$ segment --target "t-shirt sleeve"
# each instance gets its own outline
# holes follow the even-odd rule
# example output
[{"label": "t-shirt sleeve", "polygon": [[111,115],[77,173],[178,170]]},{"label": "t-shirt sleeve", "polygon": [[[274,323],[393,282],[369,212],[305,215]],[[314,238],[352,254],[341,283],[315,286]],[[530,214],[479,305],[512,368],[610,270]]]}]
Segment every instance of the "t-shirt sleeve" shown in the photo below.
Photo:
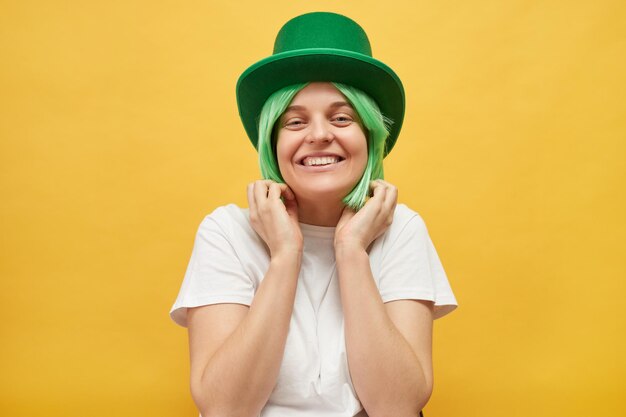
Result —
[{"label": "t-shirt sleeve", "polygon": [[170,311],[170,317],[179,325],[187,327],[187,308],[222,303],[234,303],[250,305],[253,299],[255,290],[252,280],[246,273],[228,236],[213,217],[209,215],[203,219],[197,231],[191,256],[178,297]]},{"label": "t-shirt sleeve", "polygon": [[440,318],[454,310],[458,305],[441,262],[430,237],[426,226],[420,215],[414,214],[402,228],[395,239],[384,252],[382,260],[380,279],[380,291],[383,302],[404,299],[430,300],[434,302],[434,319]]}]

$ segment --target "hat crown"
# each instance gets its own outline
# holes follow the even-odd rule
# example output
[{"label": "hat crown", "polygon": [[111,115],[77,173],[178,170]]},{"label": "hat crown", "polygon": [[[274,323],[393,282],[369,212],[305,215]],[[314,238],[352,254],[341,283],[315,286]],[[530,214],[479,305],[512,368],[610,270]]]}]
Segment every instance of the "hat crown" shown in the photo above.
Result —
[{"label": "hat crown", "polygon": [[339,14],[327,12],[313,12],[298,16],[285,23],[277,35],[274,46],[274,54],[291,51],[315,48],[328,48],[351,51],[372,57],[371,45],[363,28],[350,18]]}]

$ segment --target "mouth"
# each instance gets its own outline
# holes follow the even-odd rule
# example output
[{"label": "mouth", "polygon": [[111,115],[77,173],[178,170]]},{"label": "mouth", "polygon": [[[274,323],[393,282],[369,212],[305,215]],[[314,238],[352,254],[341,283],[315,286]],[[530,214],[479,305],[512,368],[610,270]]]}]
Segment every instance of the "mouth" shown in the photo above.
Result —
[{"label": "mouth", "polygon": [[298,162],[298,164],[306,167],[321,166],[326,166],[336,164],[346,159],[337,155],[325,155],[323,156],[309,156],[305,157]]}]

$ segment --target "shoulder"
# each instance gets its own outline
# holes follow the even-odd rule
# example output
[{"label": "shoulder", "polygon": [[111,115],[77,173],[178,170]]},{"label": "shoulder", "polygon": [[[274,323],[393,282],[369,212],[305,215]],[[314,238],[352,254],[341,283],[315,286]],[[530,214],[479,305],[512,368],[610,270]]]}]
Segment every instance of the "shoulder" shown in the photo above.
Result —
[{"label": "shoulder", "polygon": [[396,253],[396,254],[416,245],[421,245],[428,234],[424,221],[419,213],[405,205],[399,203],[396,206],[392,223],[386,231],[377,240],[376,250],[382,250],[383,257],[390,252]]},{"label": "shoulder", "polygon": [[200,230],[221,232],[222,233],[231,236],[236,233],[242,231],[248,232],[252,230],[249,221],[248,208],[242,208],[235,204],[227,204],[216,208],[209,214],[204,217],[199,228]]},{"label": "shoulder", "polygon": [[222,222],[235,222],[248,221],[248,208],[242,208],[235,204],[227,204],[216,208],[209,214],[205,216],[205,220],[208,219],[215,221]]},{"label": "shoulder", "polygon": [[394,218],[392,224],[389,229],[389,238],[397,237],[404,233],[418,233],[426,231],[426,225],[421,215],[416,211],[403,204],[397,204],[394,213]]},{"label": "shoulder", "polygon": [[397,220],[403,221],[405,220],[409,220],[413,217],[415,216],[419,216],[418,212],[417,212],[406,205],[402,203],[398,203],[396,206],[394,213],[394,222]]}]

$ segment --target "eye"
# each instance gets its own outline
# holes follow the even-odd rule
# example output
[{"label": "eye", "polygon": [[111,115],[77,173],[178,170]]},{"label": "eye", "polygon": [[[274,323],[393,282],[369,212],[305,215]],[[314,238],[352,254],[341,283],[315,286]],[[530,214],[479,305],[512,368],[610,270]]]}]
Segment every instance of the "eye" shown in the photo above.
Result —
[{"label": "eye", "polygon": [[333,120],[334,120],[341,124],[348,124],[352,122],[353,121],[351,117],[346,115],[337,115],[339,116],[335,116]]},{"label": "eye", "polygon": [[304,121],[300,119],[289,119],[285,124],[285,126],[298,127],[304,124]]}]

